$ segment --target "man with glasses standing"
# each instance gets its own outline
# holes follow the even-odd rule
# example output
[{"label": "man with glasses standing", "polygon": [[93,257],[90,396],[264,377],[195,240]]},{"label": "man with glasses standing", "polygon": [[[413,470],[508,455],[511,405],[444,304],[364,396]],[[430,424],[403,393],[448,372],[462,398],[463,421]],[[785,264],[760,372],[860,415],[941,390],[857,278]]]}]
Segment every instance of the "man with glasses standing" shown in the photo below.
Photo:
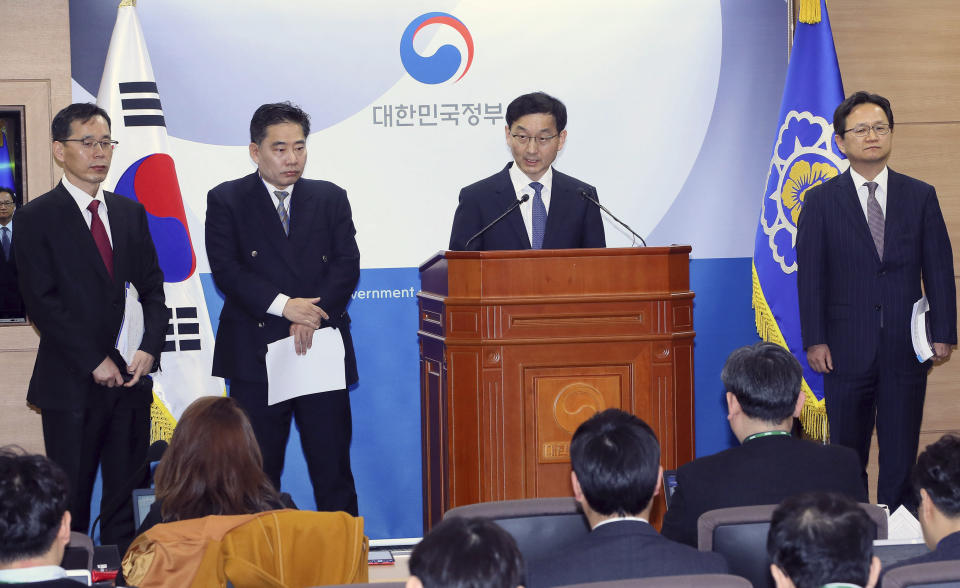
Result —
[{"label": "man with glasses standing", "polygon": [[[26,400],[41,410],[46,455],[66,471],[69,482],[73,531],[88,532],[91,494],[98,467],[102,465],[103,480],[101,542],[120,545],[122,551],[134,535],[129,485],[145,460],[149,441],[149,410],[152,399],[152,383],[147,375],[156,369],[165,338],[169,312],[165,305],[162,275],[143,206],[134,200],[102,190],[101,182],[106,178],[116,142],[111,139],[109,115],[94,104],[73,104],[60,111],[52,121],[53,156],[63,168],[63,179],[53,190],[26,203],[17,214],[17,230],[14,237],[20,287],[29,315],[40,333],[40,343]],[[128,366],[115,346],[123,322],[127,283],[136,287],[143,310],[143,337]]]},{"label": "man with glasses standing", "polygon": [[560,100],[541,92],[519,96],[507,107],[505,137],[514,159],[499,173],[461,189],[448,249],[478,251],[531,249],[605,248],[605,236],[599,208],[591,199],[597,200],[596,190],[588,184],[553,169],[552,164],[566,141],[566,108]]},{"label": "man with glasses standing", "polygon": [[17,274],[12,242],[13,228],[13,218],[16,207],[16,199],[12,189],[5,187],[0,187],[0,319],[20,319],[24,318],[23,304],[17,282]]},{"label": "man with glasses standing", "polygon": [[886,165],[892,151],[894,122],[889,100],[881,96],[860,91],[848,97],[834,112],[835,143],[851,164],[848,171],[807,191],[798,223],[797,246],[799,307],[803,345],[811,369],[824,374],[824,388],[831,442],[853,448],[859,453],[865,482],[871,436],[876,422],[879,448],[878,502],[895,509],[900,505],[917,506],[910,492],[909,475],[917,453],[927,375],[931,362],[919,363],[911,342],[910,321],[913,304],[925,294],[930,304],[929,326],[937,363],[948,359],[957,340],[955,287],[952,249],[934,187],[889,169]]}]

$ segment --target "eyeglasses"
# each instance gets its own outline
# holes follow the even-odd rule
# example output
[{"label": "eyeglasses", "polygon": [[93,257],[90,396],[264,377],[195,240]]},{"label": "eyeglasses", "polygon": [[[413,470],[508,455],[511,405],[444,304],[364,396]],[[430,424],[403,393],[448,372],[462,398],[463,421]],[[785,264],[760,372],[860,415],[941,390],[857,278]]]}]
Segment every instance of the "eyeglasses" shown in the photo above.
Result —
[{"label": "eyeglasses", "polygon": [[88,138],[82,139],[63,139],[59,142],[79,142],[83,148],[87,150],[93,150],[97,144],[105,151],[111,150],[118,145],[118,141],[114,140],[104,140],[98,141]]},{"label": "eyeglasses", "polygon": [[7,202],[1,201],[0,202],[0,207],[9,207],[14,206],[15,203],[11,201],[5,201]]},{"label": "eyeglasses", "polygon": [[844,133],[850,133],[859,138],[863,138],[867,136],[871,129],[875,132],[877,136],[883,136],[889,134],[891,131],[891,125],[881,123],[870,126],[871,125],[859,125],[851,129],[846,129]]},{"label": "eyeglasses", "polygon": [[559,135],[555,135],[547,137],[531,137],[526,135],[520,134],[512,134],[513,139],[518,143],[522,145],[526,145],[531,139],[535,140],[537,144],[541,145],[545,145],[557,137]]}]

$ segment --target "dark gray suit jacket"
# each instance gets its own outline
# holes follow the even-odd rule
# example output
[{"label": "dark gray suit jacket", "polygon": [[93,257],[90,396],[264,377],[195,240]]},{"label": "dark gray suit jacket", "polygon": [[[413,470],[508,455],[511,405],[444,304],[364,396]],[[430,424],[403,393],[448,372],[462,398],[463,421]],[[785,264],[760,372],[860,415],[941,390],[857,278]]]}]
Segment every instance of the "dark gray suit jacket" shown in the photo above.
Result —
[{"label": "dark gray suit jacket", "polygon": [[561,548],[551,557],[531,562],[527,566],[527,588],[537,588],[623,579],[692,574],[728,574],[728,565],[721,555],[697,550],[662,537],[651,525],[640,521],[618,521],[599,526],[586,535]]},{"label": "dark gray suit jacket", "polygon": [[[91,373],[113,350],[123,321],[126,281],[137,288],[143,309],[145,330],[140,347],[159,361],[169,318],[163,291],[163,276],[149,231],[145,210],[139,202],[105,191],[113,247],[114,277],[110,278],[88,227],[75,201],[63,185],[59,184],[53,190],[27,203],[16,214],[14,241],[20,288],[30,317],[40,332],[41,338],[27,400],[40,408],[79,409],[84,407],[92,379]],[[145,401],[148,405],[151,399],[147,389]]]},{"label": "dark gray suit jacket", "polygon": [[851,449],[836,445],[824,445],[787,436],[771,436],[758,438],[716,454],[699,458],[679,468],[677,472],[677,485],[664,518],[662,532],[665,537],[697,547],[697,519],[706,511],[721,508],[779,503],[788,496],[809,491],[839,492],[859,502],[868,502],[868,496],[860,474],[861,468],[857,454]]},{"label": "dark gray suit jacket", "polygon": [[[554,169],[550,203],[543,243],[543,249],[590,248],[605,248],[605,237],[600,211],[595,205],[579,195],[582,190],[596,197],[596,190],[589,185]],[[449,250],[465,250],[467,241],[478,232],[507,210],[518,199],[509,174],[512,161],[501,172],[461,189],[459,203],[454,217],[449,246]],[[470,243],[469,250],[478,251],[531,249],[531,243],[520,211],[516,209]]]}]

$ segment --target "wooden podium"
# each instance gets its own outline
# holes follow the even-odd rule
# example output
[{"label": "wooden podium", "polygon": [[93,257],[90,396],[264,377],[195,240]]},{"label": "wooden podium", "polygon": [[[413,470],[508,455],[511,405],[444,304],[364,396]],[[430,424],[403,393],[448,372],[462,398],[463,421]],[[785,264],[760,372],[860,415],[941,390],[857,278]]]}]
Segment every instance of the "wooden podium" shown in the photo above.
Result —
[{"label": "wooden podium", "polygon": [[658,248],[544,250],[439,253],[420,267],[421,290],[418,294],[425,533],[452,507],[485,501],[570,495],[569,442],[578,425],[596,412],[613,406],[638,415],[654,429],[661,443],[663,468],[671,469],[694,458],[693,371],[693,295],[689,286],[689,245]]}]

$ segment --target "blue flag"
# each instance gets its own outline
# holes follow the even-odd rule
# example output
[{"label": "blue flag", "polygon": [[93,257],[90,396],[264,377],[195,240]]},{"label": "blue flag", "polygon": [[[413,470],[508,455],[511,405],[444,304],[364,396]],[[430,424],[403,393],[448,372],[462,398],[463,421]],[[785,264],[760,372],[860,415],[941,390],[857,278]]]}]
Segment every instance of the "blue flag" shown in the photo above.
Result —
[{"label": "blue flag", "polygon": [[14,161],[11,157],[9,144],[6,133],[6,127],[0,127],[0,187],[4,187],[12,190],[16,190],[14,179]]},{"label": "blue flag", "polygon": [[802,0],[789,64],[756,237],[753,261],[753,304],[759,336],[791,350],[803,366],[803,390],[806,396],[801,422],[806,433],[822,440],[827,438],[828,426],[823,398],[823,377],[809,367],[801,340],[797,284],[796,236],[798,219],[807,190],[841,173],[849,165],[835,145],[832,125],[833,111],[845,99],[832,34],[824,0]]}]

